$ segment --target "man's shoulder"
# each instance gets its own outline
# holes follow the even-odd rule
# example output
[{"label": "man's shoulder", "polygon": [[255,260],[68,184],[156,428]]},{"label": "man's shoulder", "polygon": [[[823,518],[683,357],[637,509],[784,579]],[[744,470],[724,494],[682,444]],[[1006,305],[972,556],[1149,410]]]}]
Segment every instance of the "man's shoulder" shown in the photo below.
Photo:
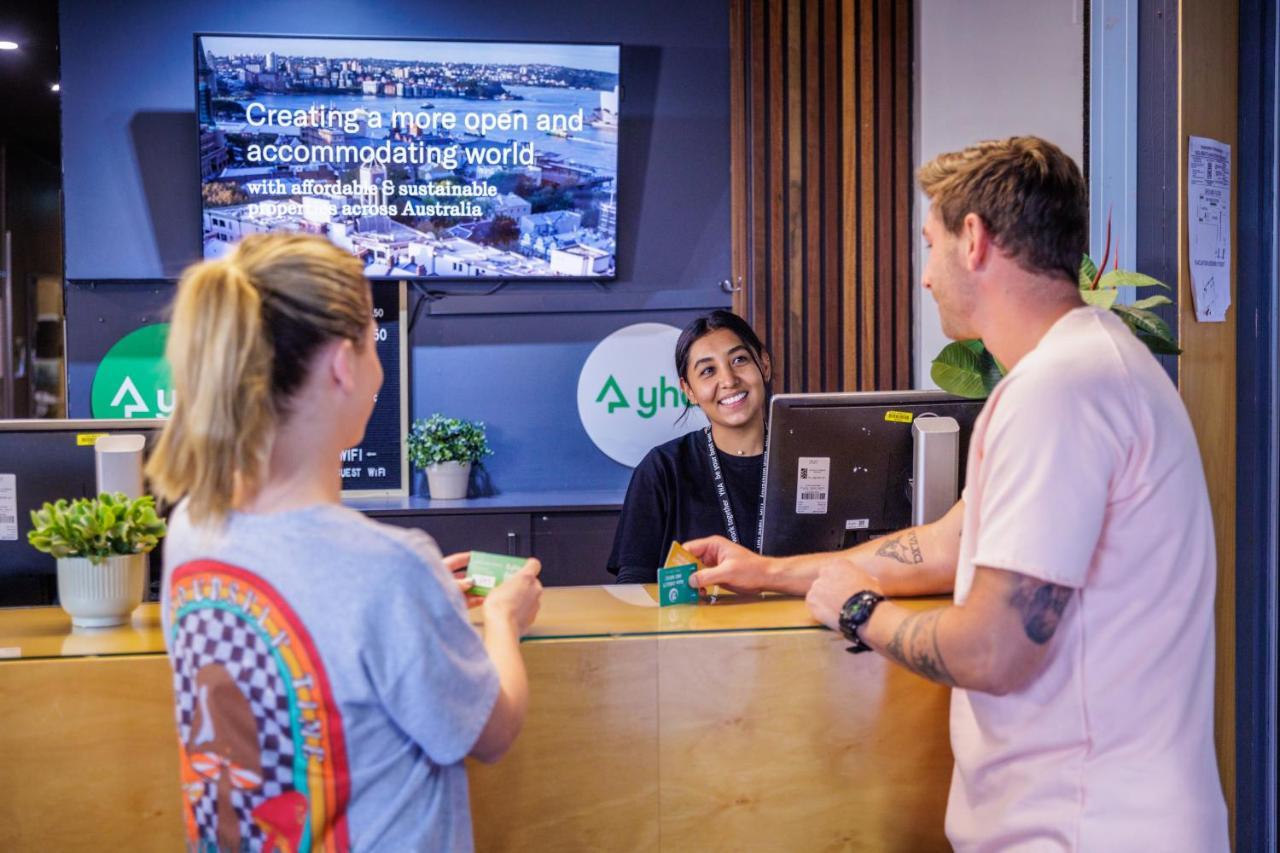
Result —
[{"label": "man's shoulder", "polygon": [[1040,343],[1009,376],[1008,394],[1042,400],[1066,398],[1077,399],[1111,399],[1121,402],[1131,399],[1135,391],[1135,381],[1147,382],[1159,368],[1144,347],[1118,318],[1106,311],[1086,309],[1073,312],[1050,331]]}]

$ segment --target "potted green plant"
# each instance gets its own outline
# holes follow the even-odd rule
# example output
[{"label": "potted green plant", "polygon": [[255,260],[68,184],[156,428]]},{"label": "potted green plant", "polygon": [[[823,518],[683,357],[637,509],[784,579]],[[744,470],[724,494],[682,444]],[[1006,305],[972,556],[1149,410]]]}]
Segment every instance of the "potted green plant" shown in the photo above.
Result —
[{"label": "potted green plant", "polygon": [[452,418],[436,413],[425,419],[415,420],[408,435],[407,448],[410,463],[426,472],[430,497],[434,499],[465,499],[472,465],[493,452],[488,446],[484,422]]},{"label": "potted green plant", "polygon": [[27,540],[34,548],[57,558],[57,584],[60,603],[76,627],[101,627],[123,624],[143,598],[147,576],[147,555],[166,533],[165,521],[158,516],[151,495],[132,499],[118,492],[69,501],[62,499],[31,512],[32,527]]},{"label": "potted green plant", "polygon": [[[1117,268],[1104,272],[1110,251],[1110,230],[1108,225],[1107,245],[1101,264],[1097,264],[1087,255],[1083,256],[1078,277],[1081,296],[1084,302],[1108,309],[1120,317],[1130,329],[1153,353],[1177,355],[1181,352],[1168,325],[1150,309],[1172,303],[1169,298],[1159,293],[1127,304],[1118,302],[1120,289],[1171,288],[1151,276]],[[985,347],[981,340],[965,340],[949,343],[932,362],[931,378],[944,391],[966,397],[980,399],[986,398],[1005,374],[1005,369]]]}]

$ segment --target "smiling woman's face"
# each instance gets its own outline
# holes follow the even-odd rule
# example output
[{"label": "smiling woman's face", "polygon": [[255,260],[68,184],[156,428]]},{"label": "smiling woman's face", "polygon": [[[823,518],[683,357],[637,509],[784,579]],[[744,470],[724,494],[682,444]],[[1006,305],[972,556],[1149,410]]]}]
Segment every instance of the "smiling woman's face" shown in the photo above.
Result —
[{"label": "smiling woman's face", "polygon": [[718,329],[699,338],[690,348],[685,376],[680,379],[684,392],[706,415],[713,424],[731,428],[743,426],[763,418],[765,395],[765,384],[768,380],[769,364],[765,359],[759,367],[751,351],[736,334],[727,329]]}]

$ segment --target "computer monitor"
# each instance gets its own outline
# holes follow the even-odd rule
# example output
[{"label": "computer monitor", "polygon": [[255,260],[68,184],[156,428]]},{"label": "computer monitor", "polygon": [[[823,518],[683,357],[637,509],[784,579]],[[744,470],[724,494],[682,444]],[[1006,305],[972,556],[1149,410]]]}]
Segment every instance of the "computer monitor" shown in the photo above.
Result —
[{"label": "computer monitor", "polygon": [[784,556],[841,549],[912,525],[913,458],[915,451],[912,422],[932,416],[954,418],[959,427],[956,493],[963,488],[964,469],[972,426],[985,401],[967,399],[929,390],[824,394],[781,394],[772,398],[769,421],[762,551],[769,556]]},{"label": "computer monitor", "polygon": [[[96,495],[94,443],[103,434],[143,434],[149,451],[164,421],[148,419],[91,420],[0,420],[0,606],[33,606],[56,604],[56,563],[52,556],[36,551],[26,540],[31,524],[30,512],[48,502]],[[151,554],[151,578],[158,578],[159,552],[159,548]]]}]

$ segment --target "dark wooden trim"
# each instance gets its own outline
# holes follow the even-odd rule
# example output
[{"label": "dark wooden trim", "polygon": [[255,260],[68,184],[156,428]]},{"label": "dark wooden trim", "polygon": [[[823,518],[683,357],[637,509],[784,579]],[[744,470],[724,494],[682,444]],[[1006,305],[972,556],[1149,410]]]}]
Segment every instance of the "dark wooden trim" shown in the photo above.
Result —
[{"label": "dark wooden trim", "polygon": [[743,33],[745,27],[743,5],[738,2],[730,3],[729,15],[730,45],[730,141],[731,163],[730,188],[731,210],[731,268],[730,279],[734,288],[742,288],[735,291],[732,298],[734,311],[742,316],[749,316],[752,310],[749,290],[745,286],[749,272],[748,211],[750,207],[750,194],[747,135],[749,131],[750,117],[746,100],[749,44]]}]

